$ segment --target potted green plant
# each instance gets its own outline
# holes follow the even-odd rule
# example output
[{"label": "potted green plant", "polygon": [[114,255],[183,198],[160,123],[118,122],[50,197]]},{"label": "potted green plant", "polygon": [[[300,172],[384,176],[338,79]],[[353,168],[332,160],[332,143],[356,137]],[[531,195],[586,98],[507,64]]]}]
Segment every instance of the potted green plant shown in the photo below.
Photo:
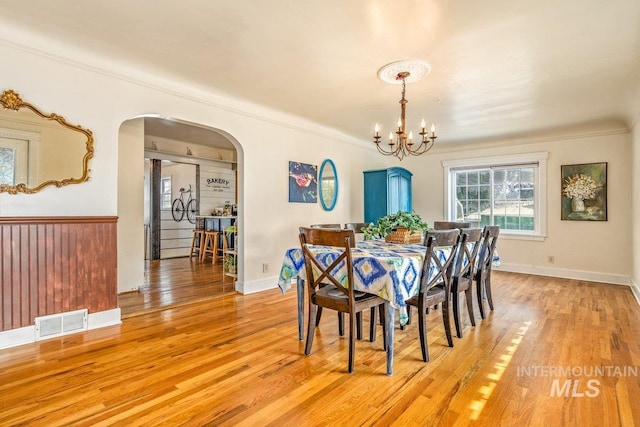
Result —
[{"label": "potted green plant", "polygon": [[[365,239],[372,239],[383,238],[389,241],[395,241],[399,243],[405,243],[420,242],[422,234],[430,228],[428,224],[422,220],[418,214],[401,211],[396,213],[383,216],[375,223],[373,223],[363,229]],[[391,235],[392,239],[388,240]]]},{"label": "potted green plant", "polygon": [[227,255],[224,260],[223,267],[226,271],[230,273],[235,274],[237,270],[237,260],[236,256],[232,255]]}]

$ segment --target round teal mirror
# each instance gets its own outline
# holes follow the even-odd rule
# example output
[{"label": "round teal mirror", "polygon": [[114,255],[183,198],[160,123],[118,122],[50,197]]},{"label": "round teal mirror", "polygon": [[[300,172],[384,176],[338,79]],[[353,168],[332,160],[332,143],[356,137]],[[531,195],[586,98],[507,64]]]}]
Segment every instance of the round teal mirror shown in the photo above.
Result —
[{"label": "round teal mirror", "polygon": [[321,204],[324,210],[331,211],[335,206],[337,201],[338,191],[338,179],[335,165],[331,159],[325,159],[322,164],[319,172],[320,196]]}]

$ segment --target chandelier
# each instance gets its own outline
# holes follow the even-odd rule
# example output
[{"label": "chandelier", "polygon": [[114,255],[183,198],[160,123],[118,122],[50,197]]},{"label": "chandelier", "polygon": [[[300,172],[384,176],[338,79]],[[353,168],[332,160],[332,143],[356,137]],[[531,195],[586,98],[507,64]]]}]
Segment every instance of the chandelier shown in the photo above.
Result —
[{"label": "chandelier", "polygon": [[381,144],[380,128],[377,122],[375,126],[373,139],[379,152],[384,155],[391,155],[395,156],[400,160],[409,155],[417,156],[425,153],[433,147],[434,142],[437,137],[435,131],[435,124],[432,123],[428,132],[424,118],[421,123],[421,131],[417,133],[420,136],[418,141],[414,141],[414,135],[410,130],[407,135],[405,118],[407,99],[405,98],[406,90],[406,83],[411,74],[408,70],[412,68],[416,69],[416,76],[413,80],[421,79],[431,70],[426,62],[410,60],[408,61],[401,61],[389,64],[381,68],[378,73],[379,77],[384,81],[392,83],[402,82],[402,97],[399,102],[401,106],[401,114],[397,124],[397,130],[389,133],[388,149],[385,149]]}]

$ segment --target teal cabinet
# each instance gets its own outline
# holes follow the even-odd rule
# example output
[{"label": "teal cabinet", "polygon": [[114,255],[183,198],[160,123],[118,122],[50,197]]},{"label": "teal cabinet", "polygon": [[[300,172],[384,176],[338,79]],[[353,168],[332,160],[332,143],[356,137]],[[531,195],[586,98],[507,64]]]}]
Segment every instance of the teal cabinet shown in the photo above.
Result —
[{"label": "teal cabinet", "polygon": [[365,222],[375,222],[382,216],[400,211],[412,212],[412,188],[411,183],[412,177],[412,173],[404,168],[396,167],[385,169],[364,171],[364,217]]}]

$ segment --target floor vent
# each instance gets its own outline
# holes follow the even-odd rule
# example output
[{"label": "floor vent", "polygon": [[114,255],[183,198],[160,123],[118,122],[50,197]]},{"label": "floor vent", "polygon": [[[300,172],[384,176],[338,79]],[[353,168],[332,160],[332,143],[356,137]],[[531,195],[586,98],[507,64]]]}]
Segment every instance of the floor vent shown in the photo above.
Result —
[{"label": "floor vent", "polygon": [[35,341],[71,334],[77,332],[88,330],[88,309],[83,309],[74,311],[50,315],[35,318]]}]

